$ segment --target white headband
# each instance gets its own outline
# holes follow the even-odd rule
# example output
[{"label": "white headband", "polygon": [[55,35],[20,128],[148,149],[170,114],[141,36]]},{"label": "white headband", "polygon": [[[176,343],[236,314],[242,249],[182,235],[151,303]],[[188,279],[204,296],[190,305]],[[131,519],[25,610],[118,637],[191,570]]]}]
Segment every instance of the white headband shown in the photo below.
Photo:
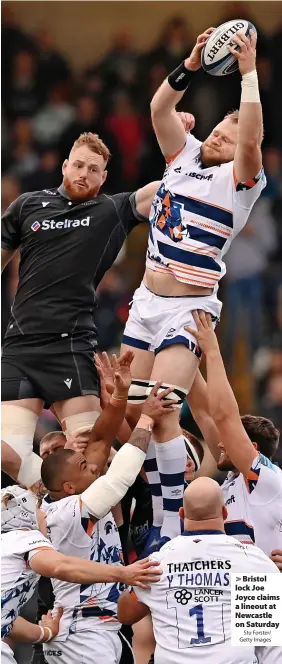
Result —
[{"label": "white headband", "polygon": [[[8,532],[13,530],[25,528],[32,529],[38,529],[38,525],[36,515],[36,509],[37,499],[35,495],[30,491],[22,488],[18,485],[13,485],[1,490],[1,532]],[[6,505],[3,501],[3,499],[6,495],[10,495],[13,497],[8,500]]]},{"label": "white headband", "polygon": [[201,463],[198,455],[195,448],[191,442],[188,438],[184,436],[184,440],[187,454],[189,457],[194,463],[196,473],[199,470]]}]

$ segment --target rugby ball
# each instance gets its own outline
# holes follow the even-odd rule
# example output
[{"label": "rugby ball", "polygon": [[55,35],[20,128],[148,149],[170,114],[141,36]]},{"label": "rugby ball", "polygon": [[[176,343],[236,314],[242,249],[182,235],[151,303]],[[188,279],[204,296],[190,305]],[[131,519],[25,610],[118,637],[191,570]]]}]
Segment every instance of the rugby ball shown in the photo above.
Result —
[{"label": "rugby ball", "polygon": [[253,29],[256,35],[256,30],[253,24],[246,20],[237,19],[228,21],[216,28],[207,41],[201,53],[201,60],[202,68],[208,73],[214,76],[224,76],[235,72],[238,68],[238,63],[233,54],[229,52],[228,47],[233,46],[239,51],[239,47],[232,42],[232,36],[239,32],[243,32],[246,36],[250,38],[250,30]]}]

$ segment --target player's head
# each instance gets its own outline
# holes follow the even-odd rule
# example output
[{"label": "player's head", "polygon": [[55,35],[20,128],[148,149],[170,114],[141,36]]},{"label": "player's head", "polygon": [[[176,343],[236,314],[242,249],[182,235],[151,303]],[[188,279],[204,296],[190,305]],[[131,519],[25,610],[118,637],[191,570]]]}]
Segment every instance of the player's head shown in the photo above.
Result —
[{"label": "player's head", "polygon": [[43,460],[49,455],[58,450],[64,448],[66,442],[66,438],[63,432],[60,431],[48,432],[41,440],[40,443],[40,456]]},{"label": "player's head", "polygon": [[183,507],[179,509],[180,518],[184,519],[184,530],[197,530],[201,528],[205,529],[210,528],[224,530],[224,521],[227,517],[227,510],[225,506],[223,493],[220,487],[216,481],[208,477],[200,477],[191,482],[184,492],[183,501]]},{"label": "player's head", "polygon": [[246,432],[253,444],[259,452],[271,460],[275,456],[279,443],[280,433],[271,420],[261,416],[245,415],[240,418]]},{"label": "player's head", "polygon": [[61,449],[54,453],[47,456],[43,461],[41,468],[41,476],[43,484],[54,499],[57,499],[71,495],[80,494],[90,486],[97,478],[99,474],[96,465],[88,463],[84,455],[80,452],[74,452],[73,450]]},{"label": "player's head", "polygon": [[97,195],[107,176],[106,166],[110,156],[109,150],[98,135],[89,132],[81,134],[72,147],[69,158],[64,161],[62,168],[64,186],[71,199],[84,201],[89,200]]},{"label": "player's head", "polygon": [[[240,418],[244,428],[248,436],[256,449],[269,459],[273,458],[277,450],[279,442],[280,433],[275,427],[272,421],[264,417],[249,415],[245,415]],[[223,444],[220,442],[219,447],[221,451],[217,466],[219,470],[225,471],[236,470],[225,449]]]},{"label": "player's head", "polygon": [[37,506],[37,497],[29,490],[25,489],[18,485],[13,485],[7,487],[1,491],[1,532],[8,532],[19,529],[38,530],[46,534],[45,527],[45,518],[44,514]]},{"label": "player's head", "polygon": [[193,481],[195,473],[199,468],[203,460],[204,456],[204,450],[201,441],[195,436],[189,432],[182,428],[182,431],[187,452],[187,459],[184,478],[188,482]]},{"label": "player's head", "polygon": [[200,151],[202,161],[206,167],[215,166],[232,161],[234,158],[236,148],[238,140],[238,123],[239,111],[233,111],[225,116],[221,122],[215,127],[205,141],[202,143]]}]

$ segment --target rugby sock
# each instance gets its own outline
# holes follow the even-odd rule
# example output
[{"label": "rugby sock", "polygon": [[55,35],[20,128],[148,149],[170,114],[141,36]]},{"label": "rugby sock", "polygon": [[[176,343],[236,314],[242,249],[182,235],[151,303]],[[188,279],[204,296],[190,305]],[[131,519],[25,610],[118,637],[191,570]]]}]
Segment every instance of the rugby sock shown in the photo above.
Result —
[{"label": "rugby sock", "polygon": [[162,495],[160,475],[158,469],[156,458],[156,444],[153,438],[151,438],[148,449],[146,457],[144,464],[144,468],[148,479],[152,496],[153,520],[153,526],[161,527],[163,522],[163,500]]},{"label": "rugby sock", "polygon": [[187,458],[187,454],[183,434],[177,437],[164,443],[156,443],[156,452],[157,466],[160,474],[164,513],[163,524],[161,530],[161,536],[172,538],[181,534],[180,519],[178,512],[183,503],[184,483],[184,476]]}]

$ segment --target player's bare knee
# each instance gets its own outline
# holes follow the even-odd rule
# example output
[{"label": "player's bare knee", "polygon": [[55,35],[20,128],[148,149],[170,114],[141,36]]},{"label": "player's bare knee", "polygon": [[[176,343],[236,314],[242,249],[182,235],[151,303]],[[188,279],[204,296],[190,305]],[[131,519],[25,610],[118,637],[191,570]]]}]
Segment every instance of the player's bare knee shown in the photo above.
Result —
[{"label": "player's bare knee", "polygon": [[[14,405],[3,403],[1,408],[2,412],[2,433],[1,438],[12,451],[8,454],[7,446],[5,449],[7,461],[10,462],[10,475],[21,484],[28,487],[34,485],[41,477],[41,466],[42,462],[39,456],[33,453],[33,442],[36,425],[38,417],[35,413],[25,408]],[[6,473],[8,471],[6,465]]]}]

